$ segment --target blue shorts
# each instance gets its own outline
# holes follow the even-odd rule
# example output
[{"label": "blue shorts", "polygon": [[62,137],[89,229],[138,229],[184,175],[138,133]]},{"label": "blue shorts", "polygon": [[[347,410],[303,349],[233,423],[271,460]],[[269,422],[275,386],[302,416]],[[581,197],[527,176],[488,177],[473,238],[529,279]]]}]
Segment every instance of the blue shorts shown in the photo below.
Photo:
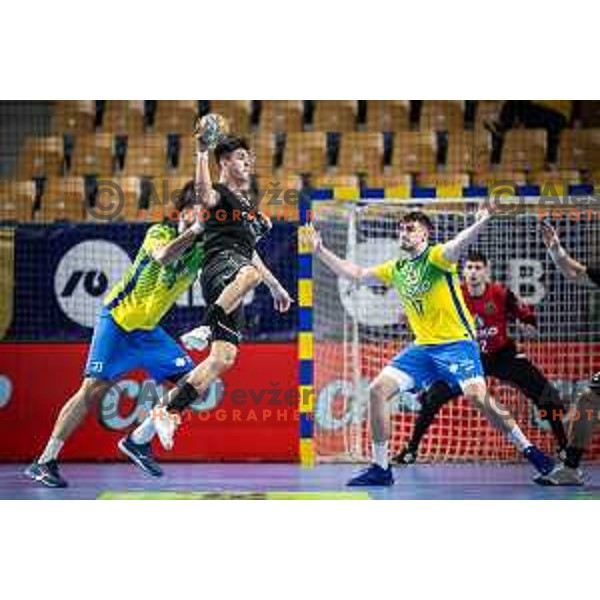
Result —
[{"label": "blue shorts", "polygon": [[433,345],[418,345],[412,344],[394,358],[384,370],[387,374],[400,380],[402,376],[399,371],[409,376],[413,384],[413,389],[425,389],[437,381],[443,381],[456,389],[462,389],[464,383],[475,378],[485,378],[478,344],[474,341],[464,340],[445,344]]},{"label": "blue shorts", "polygon": [[174,377],[180,377],[191,371],[194,365],[193,361],[174,339],[159,327],[149,330],[135,330],[128,333],[117,324],[107,309],[103,307],[98,317],[85,369],[84,376],[113,381],[123,374],[133,369],[141,368],[147,371],[152,378],[159,382]]}]

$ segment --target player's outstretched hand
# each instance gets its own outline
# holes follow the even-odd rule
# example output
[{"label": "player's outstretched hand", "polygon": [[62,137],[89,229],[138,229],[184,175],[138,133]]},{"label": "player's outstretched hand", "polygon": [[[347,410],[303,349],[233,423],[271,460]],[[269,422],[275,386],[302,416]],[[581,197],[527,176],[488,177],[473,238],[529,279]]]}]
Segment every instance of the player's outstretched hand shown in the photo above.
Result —
[{"label": "player's outstretched hand", "polygon": [[293,300],[286,290],[281,286],[271,290],[271,296],[272,294],[275,309],[280,312],[287,312],[290,308]]},{"label": "player's outstretched hand", "polygon": [[549,223],[543,220],[541,223],[542,232],[542,236],[544,243],[549,250],[560,245],[560,241],[556,232],[553,226]]},{"label": "player's outstretched hand", "polygon": [[315,255],[323,249],[323,245],[322,238],[320,234],[314,227],[311,223],[305,227],[305,234],[308,241],[312,246],[313,252]]}]

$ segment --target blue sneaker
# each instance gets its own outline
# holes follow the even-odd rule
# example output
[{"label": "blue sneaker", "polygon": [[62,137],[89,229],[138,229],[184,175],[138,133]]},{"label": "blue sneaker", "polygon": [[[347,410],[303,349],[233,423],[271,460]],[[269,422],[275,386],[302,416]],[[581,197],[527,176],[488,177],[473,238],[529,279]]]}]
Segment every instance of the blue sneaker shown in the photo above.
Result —
[{"label": "blue sneaker", "polygon": [[369,467],[365,469],[348,481],[347,486],[390,486],[394,484],[394,480],[391,465],[386,470],[377,464],[373,463]]},{"label": "blue sneaker", "polygon": [[118,448],[137,466],[145,472],[155,477],[159,477],[163,475],[163,471],[162,470],[152,455],[149,443],[145,444],[137,444],[133,442],[129,435],[118,442]]},{"label": "blue sneaker", "polygon": [[523,452],[524,457],[535,467],[537,471],[543,475],[548,475],[554,468],[554,463],[551,458],[546,455],[538,448],[534,445],[532,445]]},{"label": "blue sneaker", "polygon": [[25,471],[26,476],[35,481],[39,482],[48,487],[55,488],[66,488],[68,485],[67,481],[60,476],[58,463],[55,459],[44,463],[33,462]]}]

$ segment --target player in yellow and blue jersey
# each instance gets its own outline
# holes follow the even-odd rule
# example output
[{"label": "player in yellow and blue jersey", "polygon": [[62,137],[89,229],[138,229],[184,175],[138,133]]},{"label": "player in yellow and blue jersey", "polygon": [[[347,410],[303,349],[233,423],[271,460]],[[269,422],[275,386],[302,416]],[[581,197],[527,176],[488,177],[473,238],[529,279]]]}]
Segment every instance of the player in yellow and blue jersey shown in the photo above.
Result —
[{"label": "player in yellow and blue jersey", "polygon": [[414,342],[401,352],[380,373],[371,384],[369,393],[370,421],[373,445],[373,464],[348,482],[351,486],[393,485],[393,476],[388,457],[390,432],[385,410],[385,403],[399,392],[425,388],[439,380],[460,388],[464,396],[485,413],[492,424],[505,433],[540,473],[548,473],[553,467],[552,461],[527,439],[512,417],[488,392],[475,334],[475,323],[466,305],[459,285],[457,263],[461,254],[476,238],[492,216],[489,208],[482,208],[478,213],[476,222],[462,231],[454,239],[442,244],[431,244],[432,222],[423,212],[409,212],[401,219],[399,241],[401,255],[374,267],[364,267],[338,257],[324,246],[319,235],[314,229],[310,230],[315,255],[338,275],[362,283],[383,284],[394,288],[400,297],[409,325],[415,336]]},{"label": "player in yellow and blue jersey", "polygon": [[[29,477],[50,487],[66,487],[67,482],[60,476],[57,459],[64,442],[81,423],[91,406],[96,406],[104,395],[121,375],[135,368],[143,368],[158,382],[166,381],[176,383],[193,369],[194,363],[180,345],[159,326],[160,321],[184,290],[188,288],[196,278],[203,262],[202,227],[193,210],[196,201],[194,182],[190,181],[172,202],[173,214],[180,216],[179,221],[169,219],[150,227],[132,265],[104,299],[94,332],[81,387],[63,406],[43,454],[25,471]],[[142,469],[155,476],[163,474],[153,458],[147,437],[136,439],[136,432],[119,442],[119,448]]]}]

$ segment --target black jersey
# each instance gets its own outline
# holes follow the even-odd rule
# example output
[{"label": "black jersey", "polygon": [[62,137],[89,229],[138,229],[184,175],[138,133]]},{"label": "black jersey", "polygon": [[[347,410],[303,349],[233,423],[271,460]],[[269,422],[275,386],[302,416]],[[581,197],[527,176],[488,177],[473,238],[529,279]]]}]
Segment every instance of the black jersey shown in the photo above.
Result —
[{"label": "black jersey", "polygon": [[266,232],[265,224],[253,199],[233,192],[224,184],[217,183],[213,185],[213,189],[219,194],[220,199],[216,206],[209,210],[209,217],[204,224],[204,233],[203,244],[205,252],[205,263],[224,251],[234,251],[251,260],[258,239]]},{"label": "black jersey", "polygon": [[600,287],[600,263],[596,263],[587,267],[587,274],[590,280],[595,284]]}]

